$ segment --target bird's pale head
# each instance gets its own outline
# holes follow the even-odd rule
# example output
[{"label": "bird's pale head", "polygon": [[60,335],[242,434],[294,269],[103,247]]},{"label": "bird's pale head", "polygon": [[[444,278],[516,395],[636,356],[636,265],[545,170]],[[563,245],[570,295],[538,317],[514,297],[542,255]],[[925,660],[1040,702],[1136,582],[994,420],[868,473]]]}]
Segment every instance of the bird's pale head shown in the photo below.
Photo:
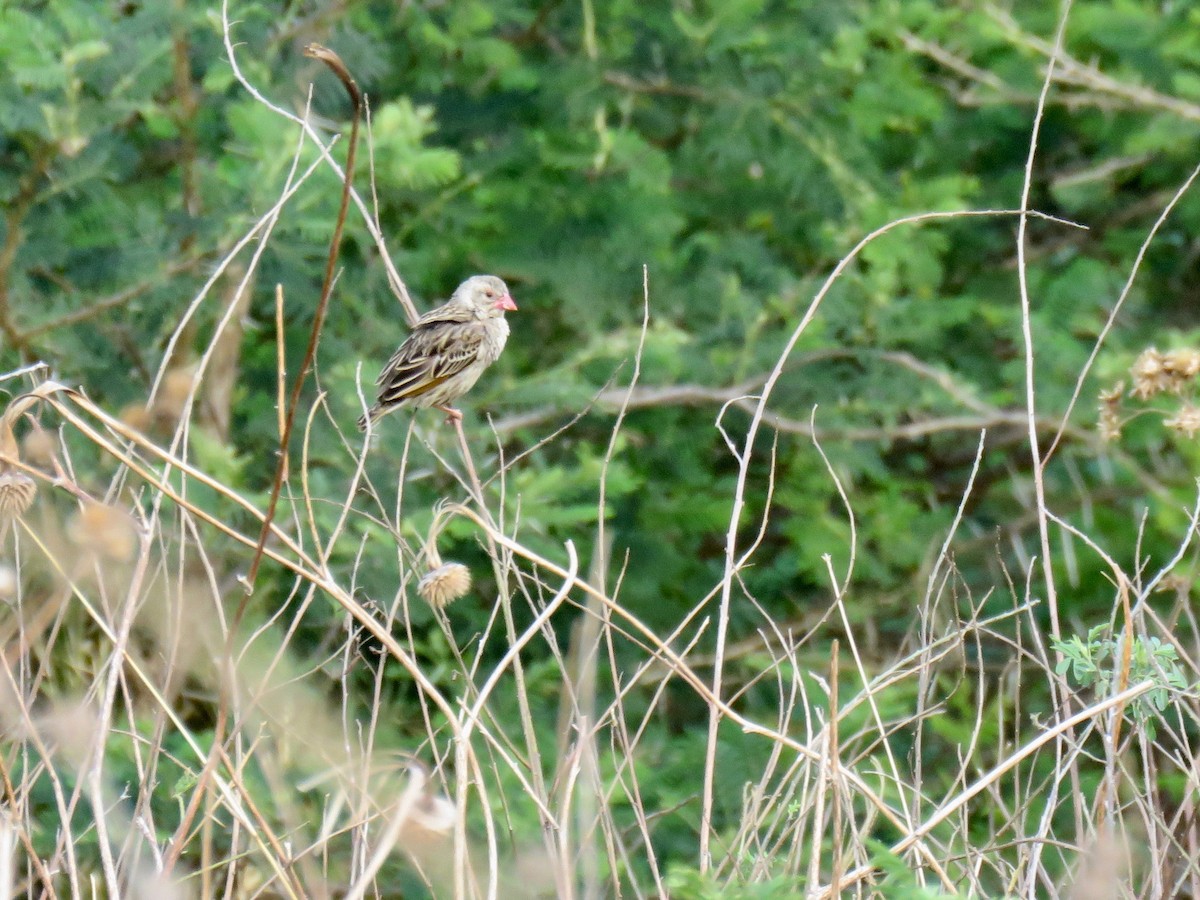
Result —
[{"label": "bird's pale head", "polygon": [[505,310],[516,311],[517,307],[504,281],[493,275],[475,275],[463,282],[456,290],[452,299],[456,302],[470,306],[485,316],[503,316]]}]

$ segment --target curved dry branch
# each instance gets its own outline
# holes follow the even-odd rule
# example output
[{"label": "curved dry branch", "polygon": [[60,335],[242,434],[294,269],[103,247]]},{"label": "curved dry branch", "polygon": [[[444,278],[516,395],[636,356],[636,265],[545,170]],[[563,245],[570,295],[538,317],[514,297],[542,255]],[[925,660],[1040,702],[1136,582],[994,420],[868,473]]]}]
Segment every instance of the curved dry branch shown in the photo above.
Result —
[{"label": "curved dry branch", "polygon": [[[335,278],[337,260],[349,205],[350,187],[353,176],[362,106],[362,96],[353,78],[336,53],[318,44],[309,44],[304,51],[306,55],[324,62],[339,78],[351,99],[353,111],[345,174],[338,213],[331,239],[321,291],[306,351],[292,388],[280,443],[280,450],[263,525],[246,578],[247,597],[252,593],[271,523],[274,517],[286,467],[290,439],[301,394],[308,375],[315,362],[316,351],[326,316]],[[246,608],[247,598],[243,599],[234,618],[232,631],[236,631]]]}]

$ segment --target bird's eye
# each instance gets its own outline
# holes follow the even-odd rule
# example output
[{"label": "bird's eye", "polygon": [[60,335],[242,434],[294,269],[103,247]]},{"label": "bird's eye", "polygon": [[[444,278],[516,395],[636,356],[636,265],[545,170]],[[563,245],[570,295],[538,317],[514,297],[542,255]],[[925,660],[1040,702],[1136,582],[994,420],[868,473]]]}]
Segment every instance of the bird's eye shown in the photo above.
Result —
[{"label": "bird's eye", "polygon": [[491,298],[495,296],[494,291],[490,289],[484,289],[484,293],[486,297]]}]

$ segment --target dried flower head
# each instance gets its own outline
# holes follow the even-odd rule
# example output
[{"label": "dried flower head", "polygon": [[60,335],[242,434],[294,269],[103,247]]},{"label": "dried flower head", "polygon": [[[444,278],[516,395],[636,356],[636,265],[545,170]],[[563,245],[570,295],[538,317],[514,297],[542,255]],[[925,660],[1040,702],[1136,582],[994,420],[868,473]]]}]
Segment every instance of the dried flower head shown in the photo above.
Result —
[{"label": "dried flower head", "polygon": [[178,422],[187,406],[194,388],[195,372],[191,366],[170,369],[164,379],[159,393],[155,401],[153,409],[154,414],[172,425]]},{"label": "dried flower head", "polygon": [[1111,406],[1119,405],[1124,393],[1125,385],[1125,381],[1119,381],[1114,386],[1107,390],[1101,390],[1099,394],[1099,399],[1102,405]]},{"label": "dried flower head", "polygon": [[1182,348],[1161,353],[1151,346],[1141,353],[1131,368],[1134,387],[1131,394],[1141,399],[1147,399],[1159,393],[1166,392],[1180,393],[1191,385],[1200,371],[1200,351],[1193,348]]},{"label": "dried flower head", "polygon": [[10,602],[17,596],[18,580],[16,573],[12,567],[8,564],[0,563],[0,601],[6,602]]},{"label": "dried flower head", "polygon": [[148,431],[153,422],[153,415],[143,404],[133,403],[122,408],[119,414],[120,420],[126,425],[135,430],[143,432]]},{"label": "dried flower head", "polygon": [[22,442],[22,454],[25,460],[31,465],[47,469],[51,468],[53,464],[58,451],[58,441],[53,433],[41,427],[35,427],[26,434]]},{"label": "dried flower head", "polygon": [[1102,390],[1099,394],[1099,413],[1098,426],[1101,437],[1105,441],[1113,441],[1120,437],[1121,431],[1120,406],[1126,384],[1122,381],[1107,390]]},{"label": "dried flower head", "polygon": [[1102,440],[1106,442],[1112,442],[1120,438],[1122,431],[1120,418],[1111,407],[1101,405],[1098,423],[1098,429]]},{"label": "dried flower head", "polygon": [[1186,386],[1200,371],[1200,352],[1193,348],[1183,348],[1169,351],[1162,355],[1161,363],[1164,372],[1171,381],[1171,388],[1177,391]]},{"label": "dried flower head", "polygon": [[470,573],[465,565],[453,561],[434,567],[422,577],[417,586],[418,593],[432,608],[440,610],[466,594],[470,587],[471,581]]},{"label": "dried flower head", "polygon": [[1200,408],[1190,403],[1184,403],[1172,418],[1164,420],[1164,425],[1169,428],[1185,435],[1189,438],[1194,438],[1200,431]]},{"label": "dried flower head", "polygon": [[9,469],[0,470],[0,519],[16,518],[24,514],[34,501],[37,491],[36,482],[23,472]]},{"label": "dried flower head", "polygon": [[[426,836],[447,834],[452,830],[457,818],[457,807],[431,784],[429,771],[425,765],[415,759],[410,759],[398,767],[388,767],[370,788],[375,797],[395,796],[397,804],[408,809],[403,836],[405,841]],[[396,781],[396,775],[406,776],[406,782],[401,790]]]},{"label": "dried flower head", "polygon": [[453,829],[457,816],[457,808],[449,799],[438,793],[425,791],[409,810],[409,823],[434,834],[449,834]]},{"label": "dried flower head", "polygon": [[1156,348],[1150,347],[1143,351],[1135,361],[1130,370],[1133,382],[1132,395],[1141,399],[1147,399],[1169,388],[1171,378],[1164,369],[1163,356]]},{"label": "dried flower head", "polygon": [[123,562],[132,558],[137,550],[137,526],[132,517],[126,512],[115,507],[99,503],[88,503],[77,513],[68,526],[68,536],[80,547],[94,554]]}]

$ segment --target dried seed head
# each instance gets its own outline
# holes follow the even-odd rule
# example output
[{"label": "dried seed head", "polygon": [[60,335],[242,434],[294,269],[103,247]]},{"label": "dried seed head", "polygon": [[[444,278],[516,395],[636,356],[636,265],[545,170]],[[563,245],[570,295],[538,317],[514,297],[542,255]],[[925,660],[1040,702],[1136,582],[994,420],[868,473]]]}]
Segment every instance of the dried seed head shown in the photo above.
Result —
[{"label": "dried seed head", "polygon": [[174,427],[183,415],[193,391],[195,372],[193,367],[172,368],[164,378],[158,395],[155,400],[152,411],[157,421],[170,427]]},{"label": "dried seed head", "polygon": [[1141,353],[1131,368],[1134,387],[1131,394],[1144,400],[1163,392],[1180,393],[1193,384],[1195,378],[1200,372],[1200,351],[1193,348],[1181,348],[1162,353],[1151,347]]},{"label": "dried seed head", "polygon": [[0,472],[0,520],[19,517],[25,513],[34,501],[37,491],[36,482],[23,472],[7,469]]},{"label": "dried seed head", "polygon": [[58,445],[55,435],[51,432],[40,427],[35,427],[27,433],[22,442],[22,450],[23,458],[31,465],[47,469],[51,468],[58,451]]},{"label": "dried seed head", "polygon": [[8,564],[0,563],[0,601],[7,602],[11,602],[17,595],[18,581],[16,573],[12,567]]},{"label": "dried seed head", "polygon": [[417,587],[418,594],[433,608],[440,610],[466,594],[470,587],[471,581],[470,573],[465,565],[453,561],[438,566],[427,572],[420,580]]},{"label": "dried seed head", "polygon": [[457,818],[457,810],[456,805],[440,794],[426,791],[409,810],[410,823],[434,834],[447,834],[451,832]]},{"label": "dried seed head", "polygon": [[1107,442],[1113,441],[1120,437],[1121,431],[1120,406],[1126,383],[1120,381],[1110,389],[1099,391],[1099,408],[1098,429],[1103,440]]},{"label": "dried seed head", "polygon": [[1189,438],[1194,438],[1200,431],[1200,408],[1190,403],[1184,403],[1172,418],[1164,420],[1164,425],[1169,428],[1185,435]]},{"label": "dried seed head", "polygon": [[[457,818],[457,807],[429,783],[429,774],[424,765],[415,760],[411,760],[401,768],[403,773],[408,776],[408,782],[398,796],[398,802],[407,805],[408,815],[403,833],[405,841],[424,836],[443,835],[451,832]],[[396,794],[396,787],[385,782],[375,787],[376,793],[381,795]]]},{"label": "dried seed head", "polygon": [[1121,437],[1121,421],[1112,406],[1101,405],[1098,423],[1098,429],[1103,442],[1113,442]]},{"label": "dried seed head", "polygon": [[1171,381],[1170,377],[1164,370],[1164,358],[1156,348],[1150,347],[1143,351],[1135,361],[1130,370],[1133,383],[1132,395],[1141,399],[1147,399],[1159,393],[1168,389]]},{"label": "dried seed head", "polygon": [[124,424],[137,431],[144,432],[150,429],[153,422],[153,417],[151,413],[143,404],[133,403],[122,408],[119,414],[119,418]]},{"label": "dried seed head", "polygon": [[88,503],[77,513],[68,526],[68,536],[80,547],[94,554],[118,561],[126,561],[133,557],[137,548],[137,527],[132,517],[126,512],[115,507],[99,503]]},{"label": "dried seed head", "polygon": [[1102,405],[1115,406],[1119,404],[1123,396],[1125,388],[1125,381],[1119,381],[1114,386],[1107,390],[1101,390],[1099,394],[1099,399]]},{"label": "dried seed head", "polygon": [[1171,380],[1171,389],[1179,390],[1186,386],[1200,371],[1200,352],[1192,348],[1185,348],[1169,351],[1162,356],[1162,367],[1164,372]]}]

